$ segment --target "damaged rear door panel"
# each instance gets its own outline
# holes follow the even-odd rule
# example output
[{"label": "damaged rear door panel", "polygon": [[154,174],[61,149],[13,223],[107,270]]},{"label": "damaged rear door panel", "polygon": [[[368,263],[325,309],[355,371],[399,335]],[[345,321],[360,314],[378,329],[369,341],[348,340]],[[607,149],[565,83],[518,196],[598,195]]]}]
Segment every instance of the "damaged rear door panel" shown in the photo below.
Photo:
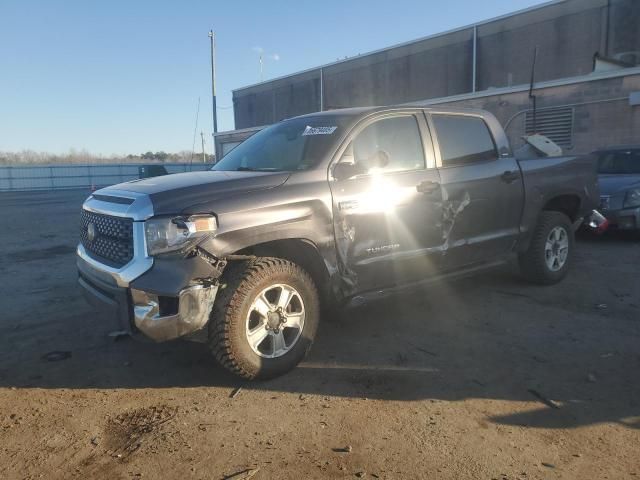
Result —
[{"label": "damaged rear door panel", "polygon": [[512,250],[518,238],[524,200],[522,175],[517,160],[512,157],[504,139],[495,137],[500,134],[493,134],[482,117],[469,114],[431,113],[430,118],[436,140],[436,157],[441,180],[443,203],[443,231],[444,269],[453,269],[501,256]]}]

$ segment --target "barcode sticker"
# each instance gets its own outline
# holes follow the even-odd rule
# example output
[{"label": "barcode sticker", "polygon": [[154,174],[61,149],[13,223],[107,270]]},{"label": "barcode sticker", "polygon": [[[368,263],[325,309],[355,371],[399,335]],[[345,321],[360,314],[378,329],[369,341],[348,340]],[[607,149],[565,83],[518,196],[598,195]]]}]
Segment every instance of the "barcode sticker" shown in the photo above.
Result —
[{"label": "barcode sticker", "polygon": [[338,126],[331,126],[315,127],[307,126],[303,132],[301,136],[318,135],[329,135],[334,133]]}]

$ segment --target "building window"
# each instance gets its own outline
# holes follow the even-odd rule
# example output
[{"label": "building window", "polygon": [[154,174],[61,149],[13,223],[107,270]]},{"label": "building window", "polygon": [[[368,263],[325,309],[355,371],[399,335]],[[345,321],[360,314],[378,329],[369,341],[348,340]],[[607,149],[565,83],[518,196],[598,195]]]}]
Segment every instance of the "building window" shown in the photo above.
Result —
[{"label": "building window", "polygon": [[228,154],[230,152],[242,142],[237,142],[231,141],[233,142],[229,142],[221,143],[222,150],[221,154],[221,158]]},{"label": "building window", "polygon": [[537,110],[536,115],[535,128],[534,125],[534,116],[532,110],[526,112],[525,119],[525,131],[528,136],[537,133],[545,136],[560,146],[566,148],[572,147],[573,141],[572,137],[574,112],[572,107],[558,107],[556,108],[546,108]]}]

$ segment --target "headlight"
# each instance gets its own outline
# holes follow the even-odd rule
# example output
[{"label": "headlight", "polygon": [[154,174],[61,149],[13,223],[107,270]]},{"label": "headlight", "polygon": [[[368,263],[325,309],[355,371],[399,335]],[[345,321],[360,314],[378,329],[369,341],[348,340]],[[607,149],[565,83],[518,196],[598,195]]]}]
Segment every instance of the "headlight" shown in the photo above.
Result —
[{"label": "headlight", "polygon": [[148,255],[155,255],[168,252],[185,249],[195,245],[205,236],[213,232],[217,229],[217,222],[215,217],[210,215],[194,215],[189,217],[168,217],[154,218],[150,219],[145,222],[145,232]]},{"label": "headlight", "polygon": [[627,191],[623,205],[623,208],[640,206],[640,189],[634,189]]}]

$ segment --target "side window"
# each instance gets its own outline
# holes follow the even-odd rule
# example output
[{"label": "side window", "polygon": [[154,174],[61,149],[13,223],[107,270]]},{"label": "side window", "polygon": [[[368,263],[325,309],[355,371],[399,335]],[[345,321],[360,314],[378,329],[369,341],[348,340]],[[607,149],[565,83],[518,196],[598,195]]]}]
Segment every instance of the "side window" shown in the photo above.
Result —
[{"label": "side window", "polygon": [[598,159],[598,173],[607,174],[640,174],[640,150],[627,150],[625,151],[621,151],[607,152],[600,155]]},{"label": "side window", "polygon": [[443,167],[465,165],[498,159],[498,154],[492,136],[484,120],[478,117],[458,115],[446,115],[434,114],[432,117],[438,140],[441,153]]},{"label": "side window", "polygon": [[407,115],[380,120],[370,125],[360,132],[352,143],[352,153],[355,163],[363,167],[363,171],[368,171],[372,168],[385,172],[407,171],[425,168],[425,159],[421,136],[416,118],[411,115]]}]

